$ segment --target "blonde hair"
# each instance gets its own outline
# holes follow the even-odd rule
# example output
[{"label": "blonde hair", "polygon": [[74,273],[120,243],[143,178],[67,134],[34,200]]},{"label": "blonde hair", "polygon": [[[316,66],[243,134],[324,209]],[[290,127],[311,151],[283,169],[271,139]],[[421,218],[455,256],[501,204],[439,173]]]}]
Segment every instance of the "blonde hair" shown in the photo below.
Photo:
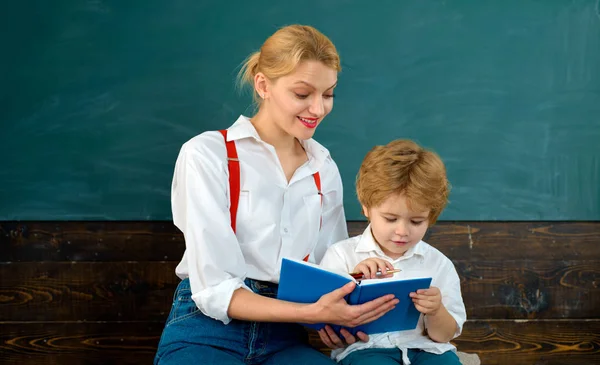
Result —
[{"label": "blonde hair", "polygon": [[[254,85],[254,76],[261,71],[267,78],[273,81],[294,71],[301,61],[318,61],[339,72],[341,68],[339,56],[335,47],[329,38],[311,26],[299,25],[290,25],[279,29],[265,41],[260,50],[250,55],[243,64],[238,74],[238,85]],[[259,105],[261,100],[253,87],[253,99]]]},{"label": "blonde hair", "polygon": [[423,148],[411,140],[395,140],[384,146],[377,146],[368,152],[361,165],[356,180],[356,187],[358,198],[361,204],[368,208],[380,206],[392,194],[403,194],[407,199],[408,208],[415,211],[422,210],[430,210],[428,219],[430,224],[434,224],[447,204],[450,190],[450,185],[447,179],[445,166],[439,156],[434,152]]}]

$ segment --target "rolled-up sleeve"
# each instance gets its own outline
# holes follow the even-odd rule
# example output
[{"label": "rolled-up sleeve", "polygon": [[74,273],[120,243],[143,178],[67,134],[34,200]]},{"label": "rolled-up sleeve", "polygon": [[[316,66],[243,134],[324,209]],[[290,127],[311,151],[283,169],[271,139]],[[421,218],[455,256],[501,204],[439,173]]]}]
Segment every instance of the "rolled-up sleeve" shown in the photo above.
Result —
[{"label": "rolled-up sleeve", "polygon": [[[452,262],[447,258],[443,265],[442,275],[440,275],[438,284],[436,283],[442,294],[442,303],[446,309],[455,320],[457,324],[457,328],[453,338],[458,337],[462,332],[463,326],[466,320],[466,309],[461,294],[460,279]],[[429,317],[425,316],[426,325]]]},{"label": "rolled-up sleeve", "polygon": [[246,265],[237,239],[231,227],[228,191],[228,177],[225,146],[217,131],[211,135],[207,133],[194,138],[182,146],[177,160],[172,185],[171,203],[174,223],[184,234],[186,247],[185,260],[192,293],[192,298],[202,313],[226,324],[232,320],[227,313],[233,292],[241,287],[248,289],[245,285]]},{"label": "rolled-up sleeve", "polygon": [[323,171],[324,172],[323,191],[322,226],[319,235],[318,242],[314,251],[316,264],[320,262],[328,248],[333,244],[337,242],[348,238],[347,226],[343,202],[343,187],[341,177],[337,166],[334,161],[329,158],[325,163]]}]

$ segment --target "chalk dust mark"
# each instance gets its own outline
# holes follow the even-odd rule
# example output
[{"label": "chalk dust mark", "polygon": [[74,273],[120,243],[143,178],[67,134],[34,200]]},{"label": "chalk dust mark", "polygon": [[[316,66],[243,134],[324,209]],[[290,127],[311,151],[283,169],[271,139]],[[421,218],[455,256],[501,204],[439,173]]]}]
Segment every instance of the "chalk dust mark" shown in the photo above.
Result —
[{"label": "chalk dust mark", "polygon": [[470,225],[467,226],[468,230],[469,244],[469,248],[472,249],[473,245],[472,233]]}]

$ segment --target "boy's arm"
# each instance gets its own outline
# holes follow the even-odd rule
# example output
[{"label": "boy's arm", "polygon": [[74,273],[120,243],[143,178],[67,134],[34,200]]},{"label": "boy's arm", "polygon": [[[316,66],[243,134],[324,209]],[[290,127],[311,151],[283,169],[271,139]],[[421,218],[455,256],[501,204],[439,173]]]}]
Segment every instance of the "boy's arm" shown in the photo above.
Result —
[{"label": "boy's arm", "polygon": [[447,260],[445,267],[444,274],[436,284],[439,288],[442,297],[440,309],[434,314],[428,314],[424,318],[429,337],[436,342],[448,342],[461,334],[463,325],[466,320],[466,312],[461,293],[460,280],[455,268],[451,261]]},{"label": "boy's arm", "polygon": [[454,338],[458,327],[455,320],[447,310],[443,304],[442,304],[436,313],[430,313],[425,316],[425,325],[427,329],[428,336],[435,342],[444,343],[448,342]]}]

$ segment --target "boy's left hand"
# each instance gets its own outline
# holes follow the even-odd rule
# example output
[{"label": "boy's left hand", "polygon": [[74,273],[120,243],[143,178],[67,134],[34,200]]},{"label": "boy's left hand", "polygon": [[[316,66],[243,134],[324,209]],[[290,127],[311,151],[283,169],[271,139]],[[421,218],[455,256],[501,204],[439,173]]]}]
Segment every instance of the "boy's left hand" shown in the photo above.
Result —
[{"label": "boy's left hand", "polygon": [[421,289],[416,292],[410,293],[410,296],[415,306],[418,311],[424,314],[431,315],[435,315],[440,308],[442,304],[441,299],[442,299],[440,289],[432,286],[428,289]]}]

